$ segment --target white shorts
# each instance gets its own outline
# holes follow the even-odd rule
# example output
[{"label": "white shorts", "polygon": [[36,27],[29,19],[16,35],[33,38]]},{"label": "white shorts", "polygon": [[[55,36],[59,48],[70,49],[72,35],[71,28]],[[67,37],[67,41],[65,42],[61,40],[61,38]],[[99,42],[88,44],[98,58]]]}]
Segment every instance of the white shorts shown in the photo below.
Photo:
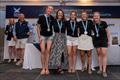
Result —
[{"label": "white shorts", "polygon": [[82,35],[77,39],[79,40],[78,43],[78,49],[83,50],[90,50],[94,48],[92,38],[91,36],[85,35],[84,34]]},{"label": "white shorts", "polygon": [[16,43],[12,38],[9,42],[8,40],[8,46],[15,46],[15,42]]},{"label": "white shorts", "polygon": [[27,38],[23,39],[18,39],[16,43],[16,48],[25,48],[25,44],[27,43]]},{"label": "white shorts", "polygon": [[77,46],[78,44],[78,37],[75,37],[67,36],[67,45],[70,46]]}]

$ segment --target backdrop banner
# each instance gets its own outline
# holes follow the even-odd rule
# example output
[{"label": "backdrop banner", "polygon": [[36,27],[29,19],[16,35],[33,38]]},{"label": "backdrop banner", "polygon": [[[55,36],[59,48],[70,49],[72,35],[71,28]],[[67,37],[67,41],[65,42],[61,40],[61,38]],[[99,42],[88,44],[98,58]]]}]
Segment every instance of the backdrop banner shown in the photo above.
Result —
[{"label": "backdrop banner", "polygon": [[[91,17],[92,19],[93,13],[92,15],[93,11],[98,11],[102,14],[101,15],[102,20],[106,21],[108,24],[108,25],[110,32],[110,46],[108,50],[108,64],[111,65],[120,65],[120,10],[117,9],[120,9],[120,6],[54,6],[54,12],[52,13],[54,17],[55,16],[56,12],[58,9],[62,9],[64,12],[67,19],[69,19],[70,11],[72,10],[76,10],[78,13],[78,21],[80,21],[80,14],[81,16],[80,12],[85,9],[86,10],[88,11],[90,19]],[[30,6],[20,5],[7,5],[6,8],[6,24],[8,23],[8,19],[12,17],[17,21],[18,14],[20,13],[24,13],[27,21],[32,25],[33,29],[33,35],[31,36],[34,36],[30,38],[33,38],[28,40],[32,40],[35,42],[38,42],[38,40],[36,32],[36,24],[38,19],[41,14],[44,14],[46,6],[35,6],[31,5],[33,6],[28,5]],[[4,55],[4,59],[8,59],[9,57],[7,49],[7,42],[5,38]],[[95,51],[93,51],[93,55],[94,53],[97,57],[97,55]],[[96,60],[97,58],[95,60],[95,64],[97,64]],[[33,41],[29,41],[31,42]]]},{"label": "backdrop banner", "polygon": [[[69,17],[69,14],[71,10],[76,10],[78,13],[78,17],[80,17],[80,11],[84,10],[84,9],[88,11],[90,17],[92,17],[92,12],[95,11],[100,11],[101,15],[101,17],[106,18],[120,18],[120,10],[116,10],[119,9],[120,9],[120,6],[54,6],[54,10],[53,15],[55,15],[55,13],[58,9],[62,9],[65,13],[65,16],[68,17]],[[9,5],[7,6],[6,7],[6,18],[15,17],[17,17],[19,13],[24,13],[27,19],[28,18],[38,18],[38,16],[44,13],[46,6],[25,6],[19,5],[21,6],[17,5],[19,6],[15,5],[16,6],[12,5],[14,6]]]}]

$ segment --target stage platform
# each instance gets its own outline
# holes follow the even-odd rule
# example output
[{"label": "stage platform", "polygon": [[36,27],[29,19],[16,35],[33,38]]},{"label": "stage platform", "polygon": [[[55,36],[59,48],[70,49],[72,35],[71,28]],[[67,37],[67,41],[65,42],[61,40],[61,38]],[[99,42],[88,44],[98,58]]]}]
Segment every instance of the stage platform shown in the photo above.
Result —
[{"label": "stage platform", "polygon": [[93,71],[93,74],[89,75],[88,75],[86,71],[84,72],[82,72],[79,70],[75,72],[77,73],[73,74],[68,74],[66,70],[64,74],[58,74],[57,75],[56,70],[50,70],[50,75],[46,76],[41,76],[40,73],[40,69],[26,70],[21,68],[21,66],[16,66],[15,63],[9,63],[3,62],[5,63],[0,63],[0,80],[120,80],[120,66],[116,65],[118,66],[108,66],[108,76],[107,78],[103,78],[103,77],[97,74],[96,75],[97,70],[97,67],[96,69],[95,67],[96,71]]}]

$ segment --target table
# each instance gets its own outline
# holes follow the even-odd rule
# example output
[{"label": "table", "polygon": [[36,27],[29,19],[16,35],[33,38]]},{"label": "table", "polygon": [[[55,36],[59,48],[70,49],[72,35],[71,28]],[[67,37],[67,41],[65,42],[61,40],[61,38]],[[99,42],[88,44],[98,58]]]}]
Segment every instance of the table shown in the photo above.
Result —
[{"label": "table", "polygon": [[[37,68],[42,68],[40,56],[41,54],[39,50],[32,44],[31,43],[27,43],[25,47],[24,60],[23,65],[23,69],[31,69],[29,70]],[[76,65],[76,69],[79,70],[81,69],[81,63],[79,54],[77,54],[77,60]],[[96,60],[97,62],[96,56],[96,54],[95,56],[93,52],[92,66],[93,70],[96,65],[97,67],[97,63]]]},{"label": "table", "polygon": [[41,62],[40,56],[40,52],[33,44],[29,43],[27,43],[25,47],[24,60],[23,65],[23,69],[29,69],[32,70],[30,69],[41,68],[42,67]]}]

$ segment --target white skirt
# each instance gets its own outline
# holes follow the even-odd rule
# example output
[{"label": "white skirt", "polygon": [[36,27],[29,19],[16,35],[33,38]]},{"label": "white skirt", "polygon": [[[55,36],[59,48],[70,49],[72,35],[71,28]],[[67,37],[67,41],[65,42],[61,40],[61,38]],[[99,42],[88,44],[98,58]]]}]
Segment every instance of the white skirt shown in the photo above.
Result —
[{"label": "white skirt", "polygon": [[78,49],[83,50],[90,50],[94,48],[92,38],[91,36],[85,35],[84,34],[82,35],[78,38]]},{"label": "white skirt", "polygon": [[8,42],[8,46],[15,46],[16,42],[12,39],[9,41]]}]

